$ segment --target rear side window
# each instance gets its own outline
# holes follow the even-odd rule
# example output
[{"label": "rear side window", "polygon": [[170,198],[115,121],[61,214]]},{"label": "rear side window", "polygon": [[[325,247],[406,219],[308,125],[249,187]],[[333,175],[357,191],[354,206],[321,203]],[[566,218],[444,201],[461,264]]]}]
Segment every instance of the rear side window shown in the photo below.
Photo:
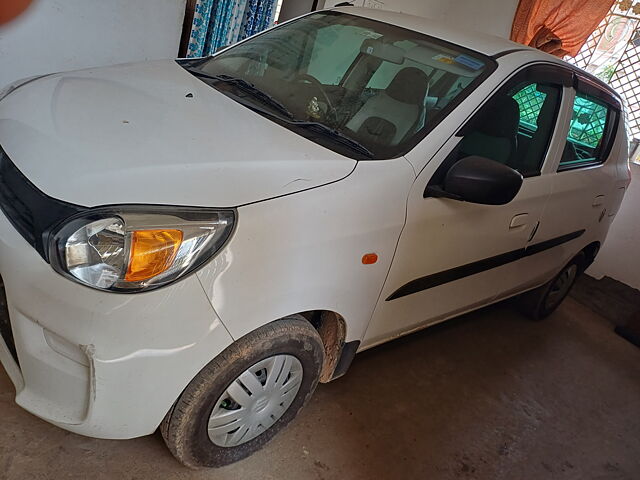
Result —
[{"label": "rear side window", "polygon": [[559,167],[559,171],[596,165],[605,161],[614,138],[614,127],[617,117],[617,111],[605,102],[588,94],[577,92],[574,100],[572,117],[568,134],[567,141]]}]

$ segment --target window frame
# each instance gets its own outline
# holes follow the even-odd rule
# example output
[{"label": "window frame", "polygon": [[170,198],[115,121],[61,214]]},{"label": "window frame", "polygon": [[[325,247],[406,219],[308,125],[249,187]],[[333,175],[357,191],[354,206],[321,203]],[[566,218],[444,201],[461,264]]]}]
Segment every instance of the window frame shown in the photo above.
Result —
[{"label": "window frame", "polygon": [[491,95],[462,126],[454,136],[462,138],[473,130],[475,121],[482,116],[485,108],[488,108],[494,98],[510,90],[520,83],[526,81],[556,84],[561,87],[560,96],[554,113],[553,130],[550,132],[544,152],[543,158],[536,172],[529,172],[523,175],[524,178],[536,177],[541,175],[554,135],[557,131],[562,105],[562,101],[565,95],[564,87],[571,87],[574,83],[574,74],[571,69],[558,65],[546,63],[533,63],[523,65],[494,90]]},{"label": "window frame", "polygon": [[[550,136],[545,153],[545,160],[555,136],[558,132],[559,121],[562,110],[562,103],[565,97],[565,88],[573,86],[573,71],[560,65],[536,61],[520,65],[509,74],[500,84],[495,87],[487,97],[462,124],[452,137],[456,137],[460,139],[438,166],[427,182],[423,195],[424,199],[433,195],[430,190],[434,187],[441,188],[445,177],[450,168],[459,160],[458,153],[462,138],[472,129],[474,120],[483,114],[483,109],[489,105],[491,100],[504,91],[511,89],[514,85],[530,78],[541,79],[533,76],[533,72],[548,76],[564,88],[559,99],[556,115],[554,130]],[[540,176],[546,162],[544,160],[540,166],[540,174],[523,176],[525,179]]]},{"label": "window frame", "polygon": [[[575,105],[575,100],[579,94],[594,98],[604,103],[608,110],[602,138],[600,151],[595,159],[563,166],[559,162],[557,170],[558,173],[592,167],[602,165],[606,163],[610,156],[619,126],[621,115],[621,105],[618,99],[611,93],[603,88],[597,83],[591,79],[575,71],[573,84],[574,96],[573,104],[571,106],[572,112]],[[564,142],[569,142],[568,135]]]}]

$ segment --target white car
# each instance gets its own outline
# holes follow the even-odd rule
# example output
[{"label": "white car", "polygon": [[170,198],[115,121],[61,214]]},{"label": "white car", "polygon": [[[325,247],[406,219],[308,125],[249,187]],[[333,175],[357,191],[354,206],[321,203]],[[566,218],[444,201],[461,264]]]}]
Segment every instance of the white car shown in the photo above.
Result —
[{"label": "white car", "polygon": [[207,58],[147,62],[49,75],[16,83],[4,90],[0,108],[0,268],[9,312],[1,322],[0,359],[16,387],[16,403],[38,416],[69,431],[98,438],[122,439],[148,435],[159,427],[172,453],[187,466],[221,466],[253,453],[296,416],[318,384],[343,376],[357,352],[474,309],[520,294],[523,310],[536,320],[549,315],[567,294],[575,278],[596,257],[630,180],[627,137],[621,101],[615,92],[595,78],[551,56],[498,38],[454,29],[418,17],[366,9],[342,8],[307,15],[269,30]]}]

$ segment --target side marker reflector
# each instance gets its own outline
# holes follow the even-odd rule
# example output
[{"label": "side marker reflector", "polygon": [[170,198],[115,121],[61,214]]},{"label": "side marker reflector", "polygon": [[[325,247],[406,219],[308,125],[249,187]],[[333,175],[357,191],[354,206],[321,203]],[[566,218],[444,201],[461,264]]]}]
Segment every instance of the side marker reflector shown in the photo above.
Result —
[{"label": "side marker reflector", "polygon": [[368,253],[362,256],[362,264],[367,265],[376,263],[378,259],[378,255],[374,253]]}]

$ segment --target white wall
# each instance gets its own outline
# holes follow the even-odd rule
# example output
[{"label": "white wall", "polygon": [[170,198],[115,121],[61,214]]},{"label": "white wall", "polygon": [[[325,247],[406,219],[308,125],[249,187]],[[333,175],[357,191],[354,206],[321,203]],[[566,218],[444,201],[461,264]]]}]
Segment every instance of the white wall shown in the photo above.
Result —
[{"label": "white wall", "polygon": [[281,23],[292,18],[294,18],[312,11],[313,4],[313,0],[283,0],[281,8],[278,19],[278,22]]},{"label": "white wall", "polygon": [[[509,38],[513,20],[519,0],[355,0],[355,4],[395,11],[442,20],[450,24],[500,36],[505,38]],[[343,0],[328,0],[324,3],[327,8]]]},{"label": "white wall", "polygon": [[596,260],[587,273],[597,278],[608,276],[640,290],[640,165],[632,163],[631,168],[632,180],[621,207],[612,225],[606,241]]},{"label": "white wall", "polygon": [[87,67],[177,56],[186,0],[37,0],[21,17],[0,28],[0,88],[14,80],[34,75]]}]

